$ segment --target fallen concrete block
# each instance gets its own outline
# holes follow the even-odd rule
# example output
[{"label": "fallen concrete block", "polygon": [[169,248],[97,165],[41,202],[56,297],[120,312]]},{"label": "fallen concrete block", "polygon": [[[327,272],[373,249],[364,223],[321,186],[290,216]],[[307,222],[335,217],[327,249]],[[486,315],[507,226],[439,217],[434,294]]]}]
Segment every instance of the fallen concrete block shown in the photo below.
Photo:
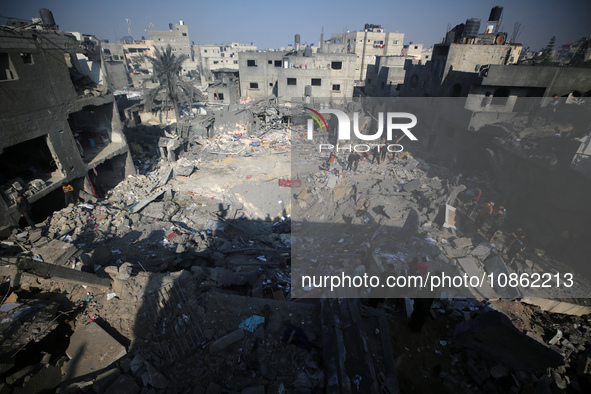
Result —
[{"label": "fallen concrete block", "polygon": [[419,215],[417,211],[413,208],[411,208],[406,219],[403,227],[401,231],[401,240],[407,240],[417,232],[419,225]]},{"label": "fallen concrete block", "polygon": [[556,299],[548,299],[532,297],[527,297],[522,299],[522,302],[532,305],[536,305],[546,312],[566,314],[570,315],[581,316],[591,314],[591,307],[584,305],[579,305],[572,303],[570,299],[568,301]]},{"label": "fallen concrete block", "polygon": [[126,354],[126,349],[97,324],[93,322],[85,326],[76,330],[70,339],[70,343],[65,353],[70,359],[63,367],[67,380],[95,372],[107,367],[122,357]]},{"label": "fallen concrete block", "polygon": [[54,239],[47,245],[37,250],[36,253],[42,256],[44,262],[51,264],[58,265],[64,265],[70,257],[72,257],[78,250],[73,244]]},{"label": "fallen concrete block", "polygon": [[243,329],[238,329],[234,331],[215,341],[210,345],[209,350],[211,354],[216,353],[225,349],[231,345],[243,339],[245,335]]},{"label": "fallen concrete block", "polygon": [[[493,277],[496,279],[503,277],[509,278],[509,272],[504,261],[500,255],[495,255],[484,262],[485,270],[488,274],[493,274]],[[504,287],[499,285],[499,280],[494,280],[493,287],[496,292],[503,298],[512,299],[521,297],[521,291],[516,287],[510,287],[508,280]]]},{"label": "fallen concrete block", "polygon": [[422,186],[422,183],[420,178],[417,178],[407,183],[402,187],[404,191],[409,192],[411,192],[418,189]]},{"label": "fallen concrete block", "polygon": [[105,392],[111,394],[136,394],[140,392],[140,388],[137,384],[134,379],[126,375],[121,375],[111,384]]},{"label": "fallen concrete block", "polygon": [[150,196],[143,199],[128,208],[131,213],[135,213],[138,212],[151,202],[153,201],[160,196],[165,192],[165,190],[161,190],[161,191],[155,193]]},{"label": "fallen concrete block", "polygon": [[470,254],[473,256],[478,258],[482,260],[486,259],[486,258],[491,252],[491,248],[490,244],[486,243],[483,242],[473,249]]},{"label": "fallen concrete block", "polygon": [[121,371],[117,367],[107,371],[97,376],[97,377],[92,387],[94,392],[98,394],[106,393],[109,386],[121,375]]},{"label": "fallen concrete block", "polygon": [[195,168],[194,165],[190,165],[186,166],[180,167],[175,167],[174,170],[174,177],[180,176],[184,176],[186,177],[190,176],[193,172]]},{"label": "fallen concrete block", "polygon": [[458,249],[462,249],[469,246],[472,246],[472,241],[470,238],[464,237],[462,238],[457,238],[451,241],[452,245],[456,248]]}]

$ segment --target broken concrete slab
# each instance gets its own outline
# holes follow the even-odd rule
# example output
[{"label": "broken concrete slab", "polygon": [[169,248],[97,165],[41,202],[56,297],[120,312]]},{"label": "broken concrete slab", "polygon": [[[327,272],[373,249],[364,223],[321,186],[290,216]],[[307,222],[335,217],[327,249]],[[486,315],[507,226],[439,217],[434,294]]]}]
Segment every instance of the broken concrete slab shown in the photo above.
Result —
[{"label": "broken concrete slab", "polygon": [[539,370],[562,365],[564,361],[562,356],[524,334],[514,327],[509,318],[498,311],[491,310],[476,318],[460,323],[455,329],[453,341],[461,347],[474,351],[482,358],[495,362],[500,362],[508,368],[513,370],[526,371]]},{"label": "broken concrete slab", "polygon": [[73,244],[54,239],[48,244],[38,249],[34,250],[34,252],[42,257],[44,262],[51,264],[60,265],[60,266],[65,264],[69,258],[71,258],[78,250]]},{"label": "broken concrete slab", "polygon": [[[53,392],[58,385],[60,384],[62,376],[60,367],[49,365],[38,373],[31,376],[26,382],[22,388],[18,387],[12,393],[34,393]],[[1,389],[0,393],[5,393]]]},{"label": "broken concrete slab", "polygon": [[420,178],[417,178],[403,185],[402,189],[407,192],[411,192],[418,189],[422,186],[422,183]]},{"label": "broken concrete slab", "polygon": [[472,246],[472,242],[471,238],[464,237],[462,238],[455,238],[455,239],[451,241],[452,245],[457,249],[462,249],[469,246]]},{"label": "broken concrete slab", "polygon": [[486,259],[490,254],[492,250],[492,246],[490,244],[483,242],[473,249],[470,254],[473,256],[482,260]]},{"label": "broken concrete slab", "polygon": [[108,388],[121,374],[120,368],[114,368],[107,371],[97,376],[94,383],[92,387],[94,392],[97,394],[106,393]]},{"label": "broken concrete slab", "polygon": [[245,335],[244,330],[240,328],[220,338],[212,343],[209,348],[210,353],[213,354],[221,351],[225,349],[229,346],[243,339]]},{"label": "broken concrete slab", "polygon": [[527,297],[522,299],[522,302],[532,305],[536,305],[546,312],[566,314],[568,315],[581,316],[591,314],[591,307],[584,305],[580,305],[572,303],[571,300],[548,299],[535,297]]},{"label": "broken concrete slab", "polygon": [[[483,276],[484,272],[477,264],[473,257],[469,256],[457,258],[458,263],[464,271],[470,277],[475,277],[480,278]],[[479,288],[474,288],[474,290],[489,299],[497,298],[498,296],[490,286],[488,282],[484,281]]]},{"label": "broken concrete slab", "polygon": [[111,394],[136,394],[140,392],[140,388],[137,384],[134,379],[126,375],[121,375],[111,384],[105,392]]},{"label": "broken concrete slab", "polygon": [[[509,272],[504,261],[501,256],[495,254],[490,258],[485,261],[485,270],[488,274],[492,274],[494,278],[498,279],[500,275],[501,276],[505,275],[506,278],[509,278]],[[521,297],[521,291],[516,287],[510,287],[507,281],[506,286],[500,286],[498,280],[494,280],[493,287],[496,292],[503,298],[512,299]]]},{"label": "broken concrete slab", "polygon": [[129,207],[128,208],[131,213],[136,213],[140,211],[147,205],[154,200],[162,195],[167,190],[161,190],[143,199]]},{"label": "broken concrete slab", "polygon": [[75,270],[70,268],[37,261],[29,259],[19,259],[17,266],[20,271],[24,274],[32,274],[68,283],[105,288],[111,288],[111,279],[99,277],[93,274]]},{"label": "broken concrete slab", "polygon": [[413,208],[411,208],[408,214],[403,227],[400,234],[402,240],[407,240],[417,232],[419,225],[419,215],[417,211]]},{"label": "broken concrete slab", "polygon": [[65,353],[70,359],[63,368],[67,380],[83,376],[105,368],[122,357],[127,353],[126,348],[112,337],[96,323],[92,322],[87,325],[76,330],[70,339],[70,343]]}]

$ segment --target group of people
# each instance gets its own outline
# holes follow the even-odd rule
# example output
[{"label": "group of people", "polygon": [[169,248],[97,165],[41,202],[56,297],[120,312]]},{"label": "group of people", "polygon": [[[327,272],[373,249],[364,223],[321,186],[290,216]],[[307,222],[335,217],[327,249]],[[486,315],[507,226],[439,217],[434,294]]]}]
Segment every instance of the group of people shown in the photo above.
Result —
[{"label": "group of people", "polygon": [[[493,241],[499,230],[501,230],[506,223],[507,219],[507,210],[503,205],[495,206],[494,201],[488,200],[480,207],[475,222],[475,230],[482,233],[481,229],[487,221],[490,225],[487,238],[489,243]],[[506,240],[502,248],[502,252],[505,253],[509,261],[509,265],[515,268],[515,259],[526,249],[526,235],[522,228],[518,226],[510,235]],[[483,193],[479,187],[468,191],[463,194],[469,199],[459,203],[468,209],[468,216],[473,209],[477,209],[478,205]],[[450,185],[455,187],[460,185],[463,174],[459,173],[451,179]]]},{"label": "group of people", "polygon": [[507,214],[506,208],[502,205],[495,209],[495,203],[492,201],[487,201],[481,208],[475,222],[476,229],[479,231],[487,220],[490,220],[490,236],[489,242],[492,242],[497,232],[501,229],[505,222]]},{"label": "group of people", "polygon": [[[346,171],[357,171],[358,167],[360,161],[364,158],[369,161],[371,155],[371,164],[373,164],[376,160],[379,165],[386,160],[388,152],[387,147],[387,141],[384,136],[380,141],[380,145],[375,145],[370,151],[361,153],[354,151],[350,152],[347,158],[347,164]],[[331,151],[328,159],[322,166],[323,168],[330,167],[336,160],[336,154],[335,150]]]}]

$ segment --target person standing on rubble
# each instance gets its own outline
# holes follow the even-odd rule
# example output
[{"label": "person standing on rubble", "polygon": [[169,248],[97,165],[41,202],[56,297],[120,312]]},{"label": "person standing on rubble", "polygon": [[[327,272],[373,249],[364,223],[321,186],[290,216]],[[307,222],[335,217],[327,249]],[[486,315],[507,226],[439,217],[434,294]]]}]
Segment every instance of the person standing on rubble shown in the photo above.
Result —
[{"label": "person standing on rubble", "polygon": [[491,227],[491,237],[489,241],[489,244],[493,240],[496,234],[502,227],[506,219],[506,209],[501,204],[494,214],[493,213],[492,219],[493,219]]},{"label": "person standing on rubble", "polygon": [[387,141],[385,137],[382,137],[380,141],[380,146],[381,151],[380,153],[381,159],[384,163],[387,155]]},{"label": "person standing on rubble", "polygon": [[17,199],[17,209],[20,214],[20,217],[24,217],[28,225],[34,228],[35,224],[33,220],[31,219],[30,214],[31,210],[31,206],[26,197],[22,195],[19,195]]},{"label": "person standing on rubble", "polygon": [[509,261],[509,266],[514,270],[518,269],[515,263],[515,259],[526,249],[526,235],[524,231],[521,227],[517,227],[511,234],[511,236],[503,246],[503,250],[506,250],[506,256]]},{"label": "person standing on rubble", "polygon": [[71,204],[74,205],[75,203],[74,188],[69,184],[62,186],[62,189],[64,193],[65,202],[65,206],[67,207]]},{"label": "person standing on rubble", "polygon": [[458,174],[452,178],[451,183],[451,185],[455,187],[459,186],[462,177],[462,173],[460,173]]},{"label": "person standing on rubble", "polygon": [[355,152],[354,153],[354,165],[353,170],[356,171],[357,171],[359,163],[361,159],[361,155],[359,153]]},{"label": "person standing on rubble", "polygon": [[475,225],[477,230],[479,231],[482,226],[488,218],[490,218],[493,212],[494,202],[490,201],[488,201],[481,209],[476,220]]},{"label": "person standing on rubble", "polygon": [[352,170],[354,162],[355,162],[355,154],[356,153],[352,152],[348,155],[347,161],[348,159],[348,165],[346,169],[347,171]]},{"label": "person standing on rubble", "polygon": [[329,164],[333,164],[335,161],[335,159],[336,155],[334,151],[335,150],[331,151],[328,161]]},{"label": "person standing on rubble", "polygon": [[376,145],[372,150],[372,159],[371,163],[372,165],[377,158],[377,160],[378,166],[380,163],[380,155],[379,146]]}]

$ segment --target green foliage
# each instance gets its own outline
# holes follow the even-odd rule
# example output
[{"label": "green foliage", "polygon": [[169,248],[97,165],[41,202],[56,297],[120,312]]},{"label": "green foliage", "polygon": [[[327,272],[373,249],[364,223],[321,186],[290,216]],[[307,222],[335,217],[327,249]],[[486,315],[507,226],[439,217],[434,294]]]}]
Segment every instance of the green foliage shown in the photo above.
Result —
[{"label": "green foliage", "polygon": [[552,37],[549,42],[545,49],[542,52],[541,58],[541,62],[540,64],[544,66],[551,66],[555,64],[552,60],[553,50],[555,44],[556,38],[557,37],[553,36]]},{"label": "green foliage", "polygon": [[186,55],[177,56],[172,53],[172,49],[169,44],[165,49],[161,50],[158,48],[155,49],[155,56],[147,58],[152,62],[154,75],[159,84],[158,87],[148,92],[145,103],[146,110],[151,111],[155,106],[157,97],[159,93],[164,93],[166,97],[166,101],[161,105],[167,109],[172,107],[175,111],[175,116],[178,123],[180,118],[179,105],[188,103],[191,104],[195,98],[202,99],[201,92],[192,85],[186,82],[181,79],[182,63],[187,59]]}]

